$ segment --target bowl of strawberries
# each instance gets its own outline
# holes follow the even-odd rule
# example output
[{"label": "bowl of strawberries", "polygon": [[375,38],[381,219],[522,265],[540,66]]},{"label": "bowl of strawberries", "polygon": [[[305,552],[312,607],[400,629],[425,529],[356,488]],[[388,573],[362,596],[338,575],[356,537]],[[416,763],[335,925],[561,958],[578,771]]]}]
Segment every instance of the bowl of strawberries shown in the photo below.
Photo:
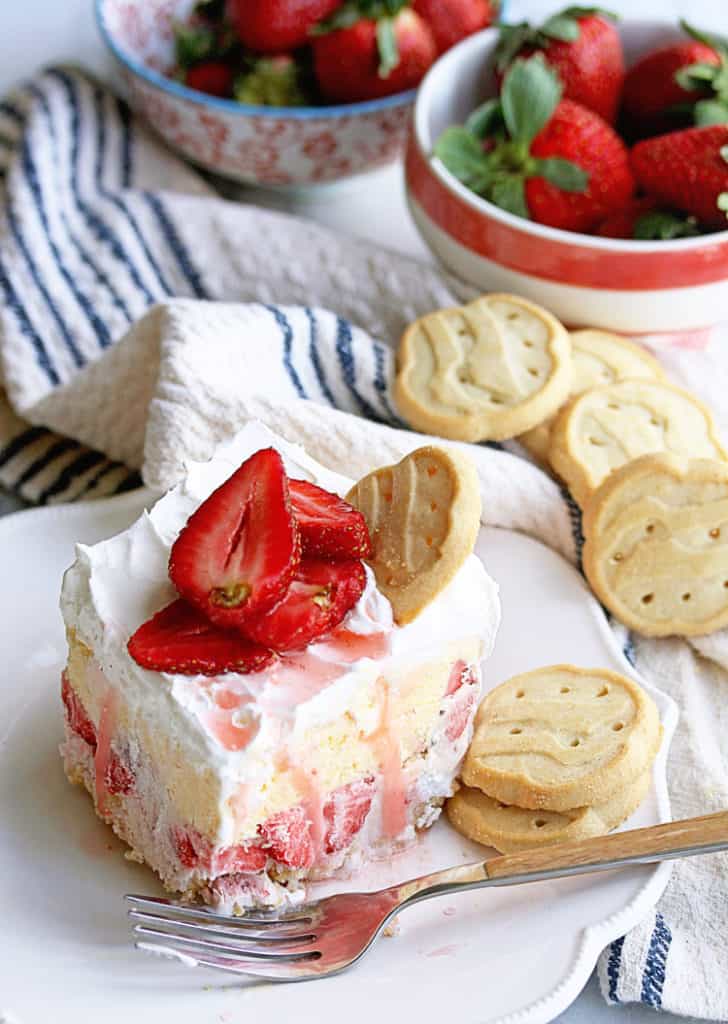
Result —
[{"label": "bowl of strawberries", "polygon": [[420,87],[406,158],[407,191],[411,212],[425,241],[450,269],[482,289],[519,292],[545,305],[569,325],[591,324],[629,333],[670,332],[705,328],[725,318],[728,307],[728,40],[689,25],[650,21],[616,21],[597,9],[569,8],[538,26],[501,24],[464,40],[434,64]]},{"label": "bowl of strawberries", "polygon": [[131,103],[172,148],[204,168],[240,182],[279,187],[299,187],[339,180],[366,172],[393,160],[403,152],[418,83],[442,51],[494,21],[496,0],[95,0],[100,32],[122,68]]}]

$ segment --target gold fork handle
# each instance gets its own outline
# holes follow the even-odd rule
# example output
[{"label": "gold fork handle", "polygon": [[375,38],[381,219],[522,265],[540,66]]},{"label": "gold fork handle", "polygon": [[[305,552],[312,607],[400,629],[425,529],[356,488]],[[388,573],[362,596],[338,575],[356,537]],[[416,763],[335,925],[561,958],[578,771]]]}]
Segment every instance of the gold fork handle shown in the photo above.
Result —
[{"label": "gold fork handle", "polygon": [[534,851],[497,856],[485,861],[463,865],[407,882],[397,889],[401,902],[414,902],[437,895],[464,889],[517,884],[661,861],[674,858],[728,850],[728,810],[718,813],[579,841],[543,847]]},{"label": "gold fork handle", "polygon": [[489,879],[512,879],[520,876],[555,872],[569,874],[627,864],[646,863],[677,857],[728,849],[728,810],[717,813],[553,846],[525,852],[497,856],[485,862],[485,871]]}]

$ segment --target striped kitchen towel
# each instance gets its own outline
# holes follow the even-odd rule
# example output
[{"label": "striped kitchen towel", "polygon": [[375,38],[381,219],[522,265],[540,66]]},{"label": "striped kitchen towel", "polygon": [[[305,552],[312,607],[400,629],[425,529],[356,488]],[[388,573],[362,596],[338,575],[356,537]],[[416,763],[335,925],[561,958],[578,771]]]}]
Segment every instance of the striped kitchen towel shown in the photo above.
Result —
[{"label": "striped kitchen towel", "polygon": [[[408,321],[428,310],[465,300],[473,294],[467,286],[429,266],[289,217],[225,202],[201,179],[163,149],[114,96],[74,70],[50,69],[0,106],[0,388],[0,482],[37,502],[54,502],[114,493],[137,485],[141,468],[148,483],[160,489],[179,477],[185,458],[205,456],[216,443],[252,414],[309,448],[314,457],[354,476],[420,442],[401,428],[388,391],[393,367],[390,347]],[[679,863],[656,913],[604,952],[599,965],[603,991],[609,1002],[637,1001],[688,1015],[728,1021],[728,858],[717,856]],[[725,727],[728,655],[724,636],[690,644],[629,637],[614,627],[637,669],[680,703],[684,715],[671,749],[669,786],[676,817],[728,807],[728,731]],[[554,483],[531,464],[506,452],[472,448],[487,491],[487,521],[533,533],[576,562],[579,544],[579,515]],[[728,376],[727,350],[713,343],[704,349],[669,350],[669,370],[711,401],[725,395]]]}]

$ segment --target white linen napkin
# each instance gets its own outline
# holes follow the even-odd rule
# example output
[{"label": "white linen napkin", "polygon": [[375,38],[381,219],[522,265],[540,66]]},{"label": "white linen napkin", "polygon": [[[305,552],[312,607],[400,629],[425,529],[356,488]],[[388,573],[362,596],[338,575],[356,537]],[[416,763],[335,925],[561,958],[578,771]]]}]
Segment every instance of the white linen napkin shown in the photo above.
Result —
[{"label": "white linen napkin", "polygon": [[[116,99],[78,73],[55,68],[0,107],[0,171],[3,175],[0,232],[0,365],[7,401],[0,406],[0,480],[36,500],[51,502],[133,487],[140,467],[148,484],[162,490],[180,477],[189,458],[203,458],[250,417],[256,417],[330,467],[355,477],[420,445],[422,438],[402,429],[391,400],[392,346],[406,322],[426,311],[470,298],[471,289],[431,267],[291,218],[225,202],[146,134]],[[728,857],[715,855],[678,864],[659,908],[648,920],[604,952],[599,965],[604,994],[612,1002],[638,1001],[683,1014],[726,1021],[728,1010]],[[724,633],[697,642],[640,640],[615,625],[615,632],[637,669],[676,699],[683,713],[669,763],[669,784],[676,817],[728,807],[728,642]],[[576,563],[580,544],[578,511],[557,484],[524,459],[491,446],[467,446],[477,463],[483,493],[484,523],[530,532]],[[728,355],[717,336],[707,348],[669,350],[670,371],[707,396],[726,395]]]}]

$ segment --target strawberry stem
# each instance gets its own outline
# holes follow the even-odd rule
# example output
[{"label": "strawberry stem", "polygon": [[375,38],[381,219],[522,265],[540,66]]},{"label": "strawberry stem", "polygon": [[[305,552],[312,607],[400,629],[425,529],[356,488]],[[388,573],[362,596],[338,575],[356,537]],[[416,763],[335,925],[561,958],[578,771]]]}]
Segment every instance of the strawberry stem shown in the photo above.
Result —
[{"label": "strawberry stem", "polygon": [[220,588],[216,588],[211,591],[210,598],[211,602],[219,607],[230,608],[238,607],[247,600],[251,592],[251,587],[246,583],[240,582],[231,584]]}]

